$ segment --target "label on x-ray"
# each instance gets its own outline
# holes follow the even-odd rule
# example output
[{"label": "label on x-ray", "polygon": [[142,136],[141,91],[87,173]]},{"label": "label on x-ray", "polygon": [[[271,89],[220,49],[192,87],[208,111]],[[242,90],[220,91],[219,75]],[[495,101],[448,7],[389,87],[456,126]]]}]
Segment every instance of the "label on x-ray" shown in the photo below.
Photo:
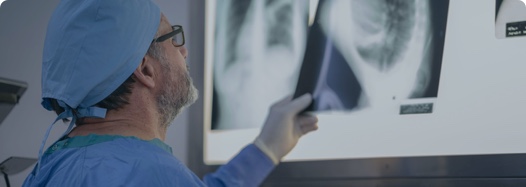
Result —
[{"label": "label on x-ray", "polygon": [[520,22],[516,22],[506,23],[506,37],[522,36],[526,35],[526,21],[522,21]]},{"label": "label on x-ray", "polygon": [[413,104],[401,105],[400,108],[400,114],[421,114],[432,113],[433,111],[433,103],[420,103],[418,104]]}]

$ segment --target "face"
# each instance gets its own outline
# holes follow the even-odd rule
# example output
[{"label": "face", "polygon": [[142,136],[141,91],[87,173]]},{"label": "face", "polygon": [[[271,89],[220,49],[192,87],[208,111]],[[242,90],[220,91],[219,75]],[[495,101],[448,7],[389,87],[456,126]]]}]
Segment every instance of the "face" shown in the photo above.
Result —
[{"label": "face", "polygon": [[[162,77],[159,91],[157,95],[157,103],[162,125],[168,127],[171,122],[183,108],[193,103],[198,98],[198,93],[193,84],[187,68],[186,60],[187,54],[187,50],[184,46],[176,47],[172,44],[172,39],[167,40],[159,43],[160,47],[159,51],[161,51],[159,55],[157,55],[157,59],[161,65],[161,69]],[[162,15],[161,25],[160,25],[158,34],[160,35],[168,33],[172,31],[172,28],[166,18]]]}]

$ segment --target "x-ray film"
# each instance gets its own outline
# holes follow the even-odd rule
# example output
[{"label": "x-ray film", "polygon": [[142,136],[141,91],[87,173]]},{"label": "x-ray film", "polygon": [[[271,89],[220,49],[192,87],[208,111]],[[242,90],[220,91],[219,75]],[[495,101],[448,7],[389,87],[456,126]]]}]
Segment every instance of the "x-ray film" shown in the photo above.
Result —
[{"label": "x-ray film", "polygon": [[305,47],[305,42],[308,25],[309,1],[301,0],[218,0],[215,9],[215,22],[213,68],[213,108],[211,128],[219,130],[256,128],[262,125],[270,107],[273,103],[287,96],[293,94],[297,81]]},{"label": "x-ray film", "polygon": [[[354,111],[373,108],[381,108],[389,104],[424,98],[438,98],[438,92],[449,0],[355,0],[351,1],[343,0],[320,0],[314,22],[310,28],[308,34],[305,53],[299,79],[294,97],[298,97],[306,93],[312,93],[314,100],[306,111]],[[432,103],[413,103],[409,105],[400,105],[400,114],[411,114],[432,113]]]},{"label": "x-ray film", "polygon": [[495,36],[499,39],[521,36],[526,36],[526,6],[525,1],[519,0],[496,0],[495,17]]}]

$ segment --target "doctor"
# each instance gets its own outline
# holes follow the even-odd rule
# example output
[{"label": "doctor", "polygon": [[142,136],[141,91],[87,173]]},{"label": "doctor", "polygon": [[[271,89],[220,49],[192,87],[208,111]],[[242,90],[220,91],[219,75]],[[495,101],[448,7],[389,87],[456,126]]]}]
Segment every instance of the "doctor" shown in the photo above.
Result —
[{"label": "doctor", "polygon": [[24,186],[258,186],[280,161],[296,144],[301,136],[317,129],[317,117],[297,114],[311,103],[311,95],[306,95],[294,100],[286,98],[273,105],[259,136],[228,163],[215,172],[204,177],[203,182],[171,154],[171,147],[163,143],[168,126],[180,111],[197,99],[197,92],[192,83],[185,60],[187,56],[183,27],[178,25],[172,26],[151,0],[61,0],[49,21],[43,55],[42,78],[42,104],[46,109],[55,111],[58,115],[55,122],[51,124],[42,144],[42,148],[52,126],[59,120],[70,120],[70,127],[58,141],[44,152],[41,147],[38,164],[24,182]]}]

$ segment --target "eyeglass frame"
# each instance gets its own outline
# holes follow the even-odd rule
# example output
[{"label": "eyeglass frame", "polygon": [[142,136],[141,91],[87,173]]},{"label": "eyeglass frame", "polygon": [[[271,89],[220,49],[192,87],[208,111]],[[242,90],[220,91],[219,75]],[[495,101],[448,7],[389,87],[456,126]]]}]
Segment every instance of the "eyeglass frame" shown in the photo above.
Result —
[{"label": "eyeglass frame", "polygon": [[152,42],[152,43],[157,42],[162,42],[170,38],[171,38],[180,33],[182,34],[182,43],[180,44],[174,44],[174,39],[172,39],[172,43],[175,47],[179,47],[184,45],[185,43],[185,38],[183,28],[181,25],[174,25],[170,27],[174,30],[168,33],[153,39]]}]

